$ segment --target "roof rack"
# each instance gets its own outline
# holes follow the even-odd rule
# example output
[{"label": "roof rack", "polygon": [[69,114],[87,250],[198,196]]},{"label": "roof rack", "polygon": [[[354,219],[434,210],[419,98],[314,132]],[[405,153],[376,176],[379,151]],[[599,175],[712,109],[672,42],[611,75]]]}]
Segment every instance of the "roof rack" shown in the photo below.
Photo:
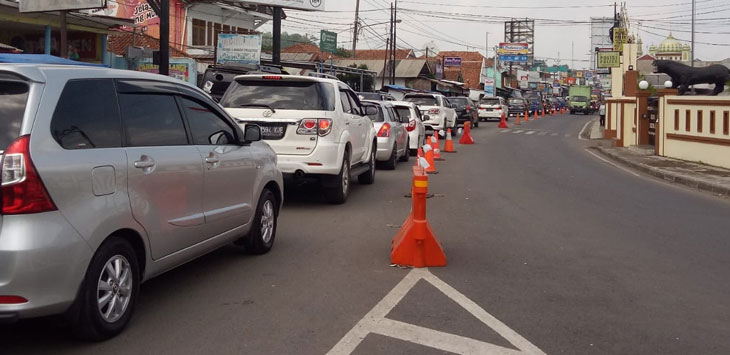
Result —
[{"label": "roof rack", "polygon": [[326,78],[328,79],[339,80],[337,77],[329,74],[323,73],[310,72],[308,75],[308,76],[313,77]]}]

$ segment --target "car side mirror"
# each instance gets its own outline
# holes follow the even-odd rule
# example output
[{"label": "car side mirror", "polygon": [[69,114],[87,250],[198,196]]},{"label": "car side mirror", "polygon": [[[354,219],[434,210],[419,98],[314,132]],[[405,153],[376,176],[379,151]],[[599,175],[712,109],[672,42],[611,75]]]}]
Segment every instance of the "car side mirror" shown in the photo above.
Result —
[{"label": "car side mirror", "polygon": [[234,141],[233,140],[229,133],[226,131],[221,130],[212,134],[208,139],[209,139],[209,143],[215,145],[223,145],[230,144]]},{"label": "car side mirror", "polygon": [[362,115],[363,116],[367,116],[376,115],[378,114],[378,110],[377,107],[368,105],[367,106],[363,106]]},{"label": "car side mirror", "polygon": [[253,125],[247,124],[245,128],[243,140],[241,143],[246,145],[255,142],[262,140],[262,136],[261,129],[258,125]]}]

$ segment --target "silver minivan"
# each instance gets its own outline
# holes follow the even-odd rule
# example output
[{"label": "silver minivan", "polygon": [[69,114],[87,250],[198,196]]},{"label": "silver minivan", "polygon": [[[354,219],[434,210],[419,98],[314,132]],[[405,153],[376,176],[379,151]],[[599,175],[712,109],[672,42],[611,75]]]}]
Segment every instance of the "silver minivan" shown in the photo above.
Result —
[{"label": "silver minivan", "polygon": [[243,245],[250,253],[263,254],[273,246],[278,213],[283,199],[282,175],[276,166],[276,155],[261,139],[259,126],[249,126],[244,133],[229,116],[202,91],[179,80],[158,75],[90,67],[28,64],[0,64],[0,147],[2,176],[0,222],[0,321],[57,314],[67,314],[76,335],[97,341],[121,333],[131,316],[142,282],[231,242]]},{"label": "silver minivan", "polygon": [[409,117],[401,117],[391,103],[386,101],[380,101],[362,100],[363,106],[375,106],[378,112],[368,115],[373,122],[377,140],[377,147],[376,160],[384,165],[382,166],[389,170],[395,169],[398,161],[405,162],[409,160],[410,153],[409,149],[410,141],[410,137],[406,128],[409,123]]}]

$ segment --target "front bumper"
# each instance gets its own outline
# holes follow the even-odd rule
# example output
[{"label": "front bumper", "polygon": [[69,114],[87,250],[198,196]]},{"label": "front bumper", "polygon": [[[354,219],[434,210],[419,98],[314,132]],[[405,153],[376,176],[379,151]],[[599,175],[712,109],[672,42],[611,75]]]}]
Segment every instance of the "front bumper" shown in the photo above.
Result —
[{"label": "front bumper", "polygon": [[39,214],[3,216],[0,229],[0,295],[21,296],[29,301],[25,303],[15,304],[0,304],[0,320],[7,322],[17,319],[50,315],[62,313],[73,303],[91,260],[93,252],[85,241],[67,221],[58,210]]}]

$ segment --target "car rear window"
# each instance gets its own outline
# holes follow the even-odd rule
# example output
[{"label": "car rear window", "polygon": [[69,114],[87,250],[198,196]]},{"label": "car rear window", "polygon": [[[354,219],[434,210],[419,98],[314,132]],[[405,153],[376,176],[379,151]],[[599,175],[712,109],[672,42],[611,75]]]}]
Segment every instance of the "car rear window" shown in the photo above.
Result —
[{"label": "car rear window", "polygon": [[410,120],[414,117],[411,116],[411,112],[409,108],[404,106],[395,106],[395,109],[399,116],[402,118]]},{"label": "car rear window", "polygon": [[312,81],[270,80],[250,80],[242,79],[234,82],[228,90],[222,100],[221,105],[228,108],[245,107],[253,107],[250,105],[267,105],[275,109],[292,110],[302,110],[335,111],[335,97],[333,85],[327,83]]},{"label": "car rear window", "polygon": [[450,98],[449,101],[454,105],[459,108],[462,108],[467,106],[468,104],[468,100],[463,98]]},{"label": "car rear window", "polygon": [[382,108],[380,105],[370,104],[364,104],[363,106],[367,105],[368,106],[372,106],[377,108],[378,109],[378,113],[377,114],[369,115],[367,116],[374,122],[384,122],[384,116]]},{"label": "car rear window", "polygon": [[419,106],[438,106],[438,103],[435,97],[431,96],[406,96],[403,101],[412,102]]},{"label": "car rear window", "polygon": [[481,104],[488,105],[499,105],[500,103],[499,99],[491,98],[489,99],[483,99],[481,100]]},{"label": "car rear window", "polygon": [[26,82],[10,80],[0,80],[0,151],[2,151],[19,136],[24,113],[25,112],[29,91],[29,87]]}]

